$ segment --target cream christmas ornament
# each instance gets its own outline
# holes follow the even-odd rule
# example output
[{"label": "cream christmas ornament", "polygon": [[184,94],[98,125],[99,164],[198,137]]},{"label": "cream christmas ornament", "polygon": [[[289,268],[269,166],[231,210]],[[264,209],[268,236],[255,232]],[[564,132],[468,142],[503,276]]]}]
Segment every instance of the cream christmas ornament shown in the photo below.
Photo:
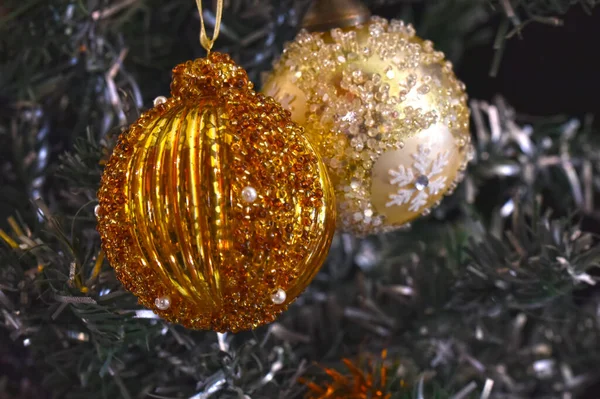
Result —
[{"label": "cream christmas ornament", "polygon": [[399,21],[372,17],[363,25],[317,33],[302,31],[286,49],[270,74],[266,77],[263,92],[275,98],[292,113],[292,119],[305,127],[309,139],[324,159],[335,187],[338,205],[339,229],[361,236],[393,230],[405,225],[420,215],[426,214],[441,201],[444,194],[451,193],[461,179],[470,155],[469,112],[464,84],[457,79],[443,53],[434,50],[433,43],[417,37],[412,26]]}]

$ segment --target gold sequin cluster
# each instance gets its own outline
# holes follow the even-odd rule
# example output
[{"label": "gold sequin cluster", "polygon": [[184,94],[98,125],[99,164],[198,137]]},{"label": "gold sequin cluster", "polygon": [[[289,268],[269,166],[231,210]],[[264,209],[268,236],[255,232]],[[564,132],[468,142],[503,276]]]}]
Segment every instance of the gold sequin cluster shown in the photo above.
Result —
[{"label": "gold sequin cluster", "polygon": [[303,130],[290,120],[289,113],[270,97],[254,92],[245,71],[225,55],[211,52],[210,57],[175,66],[170,98],[157,101],[155,107],[146,112],[121,136],[105,169],[99,191],[98,226],[104,251],[124,286],[138,297],[141,303],[165,319],[192,328],[234,332],[253,328],[272,321],[300,294],[316,274],[326,257],[335,227],[335,197],[323,163],[304,136]]},{"label": "gold sequin cluster", "polygon": [[[386,364],[387,350],[383,350],[380,358],[374,360],[372,356],[367,357],[365,362],[354,362],[349,359],[341,359],[349,372],[342,373],[332,368],[323,368],[329,379],[319,384],[300,378],[302,382],[310,389],[304,397],[307,399],[390,399],[392,395],[390,392],[389,380],[396,380],[395,376],[389,377],[390,373],[394,371],[390,364]],[[406,385],[403,379],[398,382],[399,387],[393,388],[405,388]]]},{"label": "gold sequin cluster", "polygon": [[[308,135],[328,166],[337,193],[340,229],[362,235],[394,229],[425,213],[457,184],[466,166],[469,143],[469,113],[464,84],[456,79],[450,62],[444,60],[444,53],[434,50],[432,42],[418,38],[412,26],[398,21],[373,17],[368,24],[320,33],[301,32],[287,47],[271,73],[266,77],[263,92],[273,96],[292,112],[292,119],[305,127]],[[396,187],[389,172],[399,166],[409,171],[406,177],[407,190],[413,189],[418,178],[427,187],[429,177],[434,178],[433,166],[425,167],[421,161],[433,163],[438,155],[445,159],[439,166],[437,184],[419,196],[418,188],[409,194]],[[392,195],[400,195],[402,199],[389,206]],[[413,166],[420,150],[422,156],[413,174]],[[394,154],[382,161],[382,165],[376,165],[386,153]]]}]

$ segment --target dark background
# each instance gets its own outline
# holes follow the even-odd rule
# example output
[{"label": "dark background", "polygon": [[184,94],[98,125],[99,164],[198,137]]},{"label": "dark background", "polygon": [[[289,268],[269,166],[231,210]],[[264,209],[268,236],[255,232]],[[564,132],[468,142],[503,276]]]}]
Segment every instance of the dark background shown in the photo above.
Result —
[{"label": "dark background", "polygon": [[482,45],[466,50],[462,62],[457,69],[457,73],[467,86],[470,98],[488,99],[497,93],[502,94],[519,112],[538,115],[568,114],[574,116],[581,116],[586,113],[593,113],[597,116],[600,111],[600,8],[596,7],[590,15],[584,12],[580,5],[571,8],[562,18],[565,25],[557,27],[539,23],[532,23],[525,27],[520,38],[514,37],[508,40],[497,77],[493,78],[488,75],[494,50],[488,45]]},{"label": "dark background", "polygon": [[[596,115],[600,114],[600,6],[589,15],[577,4],[562,17],[564,24],[558,27],[533,22],[524,28],[521,37],[516,36],[508,40],[497,77],[490,77],[489,72],[491,67],[494,51],[489,42],[467,48],[455,72],[466,83],[470,98],[489,99],[500,93],[521,113],[536,115],[566,114],[577,117],[592,113]],[[22,374],[36,375],[26,359],[25,351],[18,353],[12,352],[11,356],[0,356],[0,374],[35,386],[40,382],[36,378],[22,379]],[[165,69],[164,80],[156,85],[157,93],[143,93],[150,98],[166,92],[170,73]],[[0,333],[0,353],[9,353],[10,338]],[[23,387],[22,392],[34,391],[22,397],[43,397],[36,388]],[[394,15],[394,10],[384,9],[373,9],[373,14]],[[185,28],[197,36],[197,26],[191,24]],[[589,398],[598,398],[597,391],[595,387],[590,390]],[[495,32],[500,22],[499,17],[491,23]],[[600,125],[597,117],[596,126]]]}]

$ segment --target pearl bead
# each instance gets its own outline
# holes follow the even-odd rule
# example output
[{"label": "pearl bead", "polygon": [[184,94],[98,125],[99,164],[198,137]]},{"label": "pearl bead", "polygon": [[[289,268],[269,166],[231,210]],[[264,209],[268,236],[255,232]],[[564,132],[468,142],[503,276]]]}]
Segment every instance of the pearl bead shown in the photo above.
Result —
[{"label": "pearl bead", "polygon": [[160,310],[166,310],[170,307],[171,303],[170,298],[167,296],[163,297],[159,297],[155,299],[155,306]]},{"label": "pearl bead", "polygon": [[257,191],[252,187],[248,186],[243,189],[241,193],[243,201],[247,203],[251,203],[255,201],[257,198]]},{"label": "pearl bead", "polygon": [[164,96],[159,96],[154,99],[153,104],[155,106],[165,103],[167,100],[168,99]]},{"label": "pearl bead", "polygon": [[286,293],[283,289],[279,288],[275,293],[271,295],[271,299],[275,304],[279,305],[284,303],[286,299]]},{"label": "pearl bead", "polygon": [[94,213],[97,218],[99,215],[99,209],[100,209],[99,205],[96,205],[94,209]]}]

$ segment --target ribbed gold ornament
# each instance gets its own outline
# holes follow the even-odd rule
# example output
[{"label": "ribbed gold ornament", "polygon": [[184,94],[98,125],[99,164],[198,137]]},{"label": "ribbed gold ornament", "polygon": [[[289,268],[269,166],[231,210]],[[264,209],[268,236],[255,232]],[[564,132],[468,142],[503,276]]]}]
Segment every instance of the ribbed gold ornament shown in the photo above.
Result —
[{"label": "ribbed gold ornament", "polygon": [[[464,85],[454,76],[451,63],[445,60],[443,54],[433,48],[433,43],[417,37],[412,26],[398,21],[373,17],[366,24],[318,33],[301,32],[287,47],[271,73],[266,77],[263,92],[274,97],[291,111],[293,120],[305,127],[308,137],[327,164],[337,195],[339,228],[360,236],[393,230],[406,224],[420,215],[429,213],[431,208],[439,203],[443,195],[451,193],[461,178],[470,155],[469,112]],[[322,21],[312,21],[317,25],[331,18],[323,16]]]},{"label": "ribbed gold ornament", "polygon": [[316,274],[326,257],[335,227],[334,194],[322,162],[304,136],[302,129],[290,120],[289,114],[272,98],[254,92],[245,72],[226,55],[213,52],[206,58],[175,66],[170,98],[159,101],[122,135],[105,169],[99,193],[98,227],[104,251],[125,287],[139,297],[141,303],[168,320],[191,328],[233,332],[253,328],[272,321],[300,294]]}]

